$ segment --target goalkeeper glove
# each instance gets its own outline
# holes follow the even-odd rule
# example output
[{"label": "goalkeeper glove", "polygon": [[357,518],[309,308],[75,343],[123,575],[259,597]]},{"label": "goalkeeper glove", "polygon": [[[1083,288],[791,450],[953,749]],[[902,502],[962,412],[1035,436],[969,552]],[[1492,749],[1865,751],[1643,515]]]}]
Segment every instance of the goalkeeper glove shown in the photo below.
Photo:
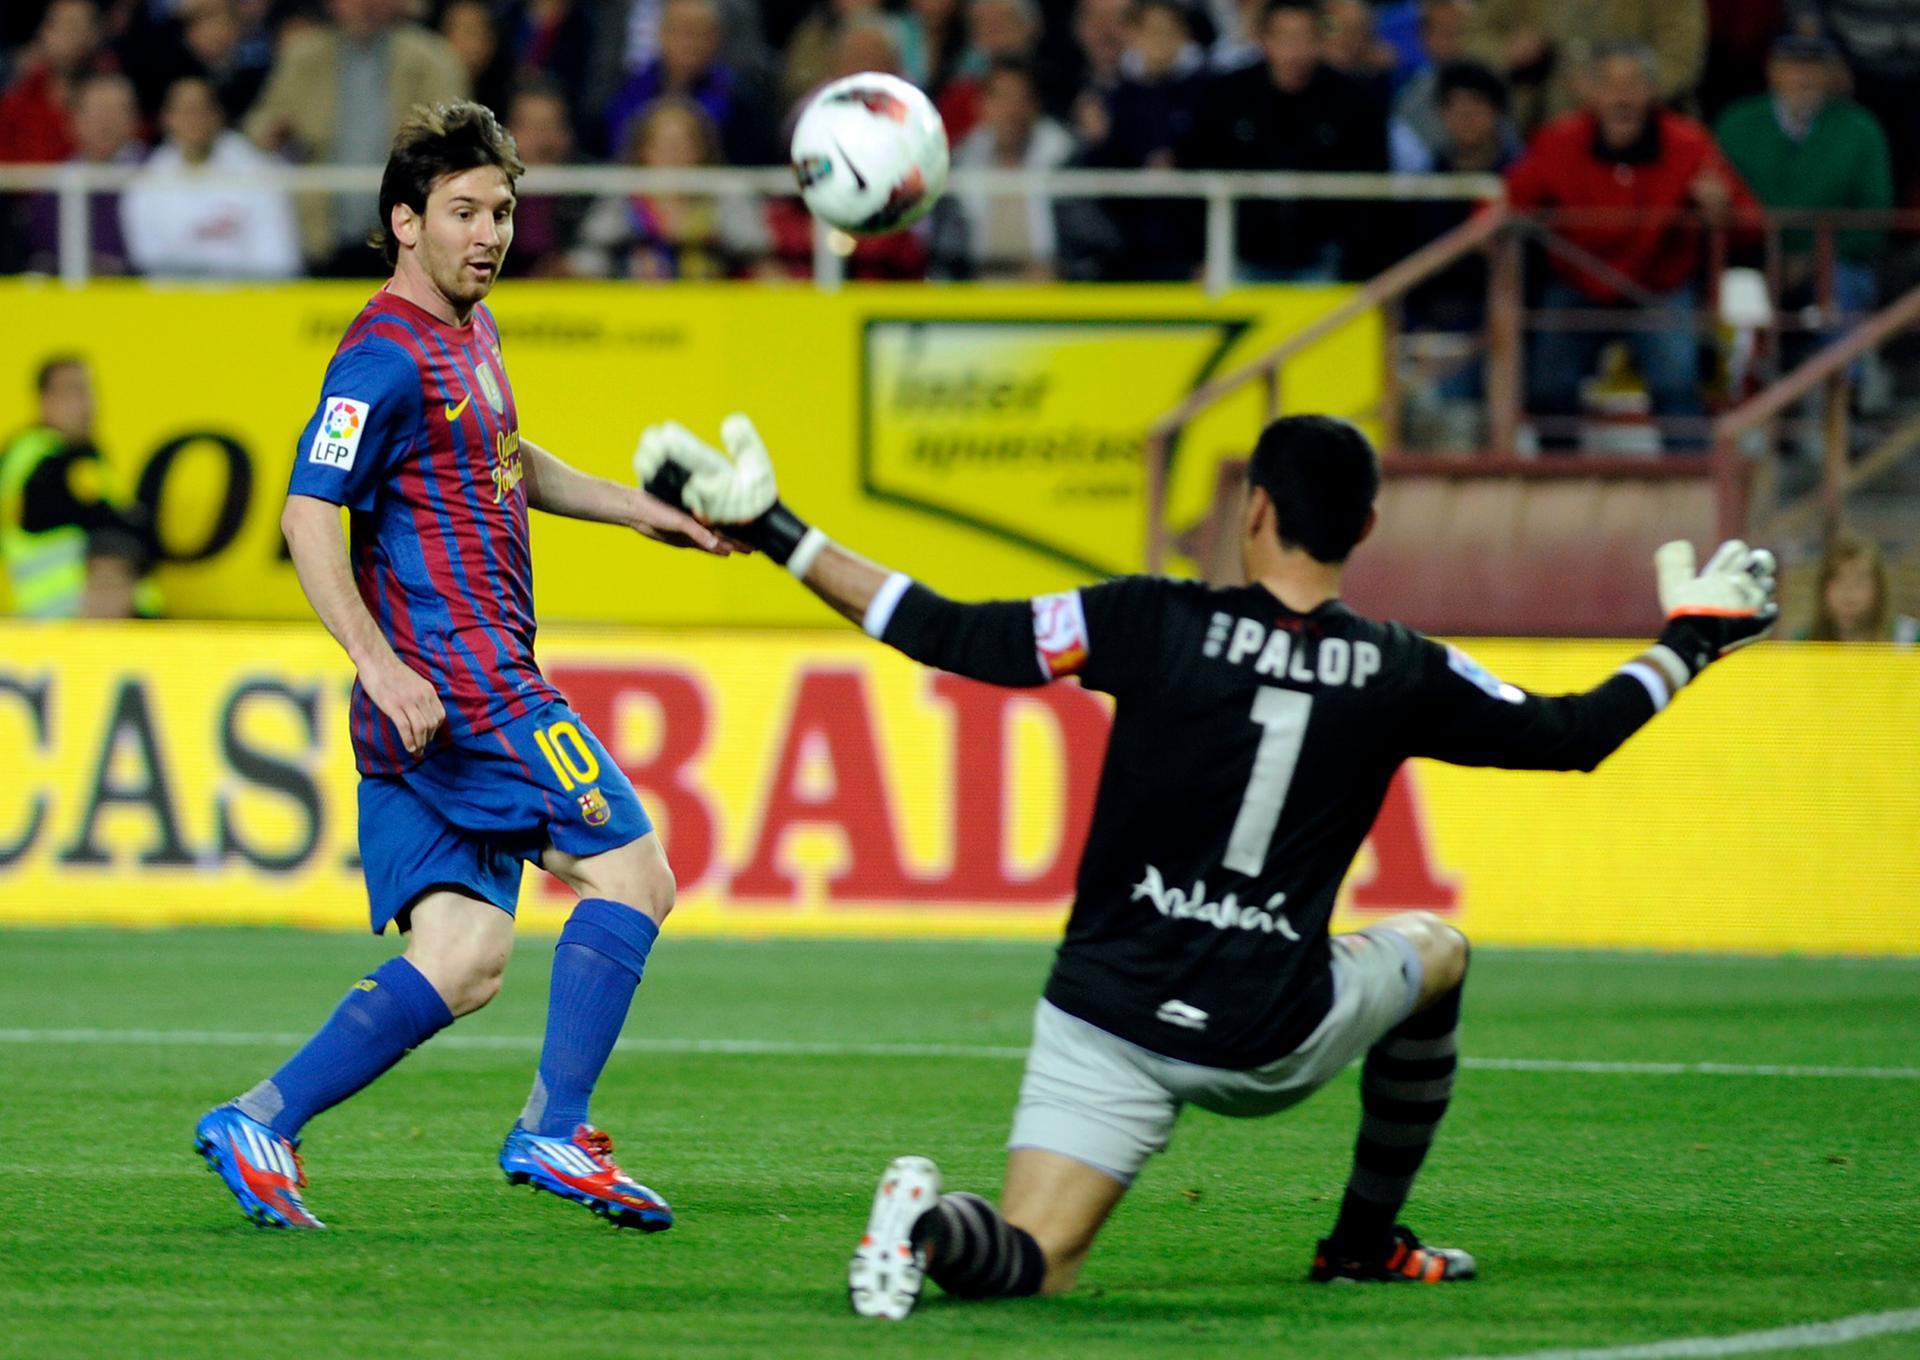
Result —
[{"label": "goalkeeper glove", "polygon": [[1696,575],[1694,547],[1686,541],[1669,542],[1655,552],[1659,599],[1669,621],[1659,640],[1686,665],[1691,679],[1717,658],[1760,639],[1773,627],[1778,615],[1775,556],[1764,549],[1752,549],[1737,539],[1724,542]]},{"label": "goalkeeper glove", "polygon": [[825,534],[806,525],[779,500],[775,476],[766,446],[748,416],[734,413],[722,423],[724,454],[673,421],[647,428],[632,460],[637,478],[648,493],[692,513],[710,525],[718,525],[802,578],[827,541]]}]

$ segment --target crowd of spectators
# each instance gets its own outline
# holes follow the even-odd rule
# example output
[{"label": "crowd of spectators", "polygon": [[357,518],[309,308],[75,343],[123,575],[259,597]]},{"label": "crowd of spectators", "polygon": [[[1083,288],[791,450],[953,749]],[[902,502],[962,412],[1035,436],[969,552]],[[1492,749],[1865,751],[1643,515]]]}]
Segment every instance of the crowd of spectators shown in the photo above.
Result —
[{"label": "crowd of spectators", "polygon": [[[1696,297],[1700,221],[1741,226],[1756,208],[1882,208],[1910,199],[1920,162],[1920,102],[1901,97],[1920,71],[1919,0],[1115,0],[10,0],[0,15],[0,163],[141,165],[134,188],[89,202],[89,266],[96,272],[271,277],[373,273],[371,194],[283,195],[232,175],[270,161],[379,165],[396,122],[413,103],[474,96],[502,114],[531,165],[777,165],[795,106],[828,78],[869,68],[896,72],[928,89],[948,125],[956,166],[1504,173],[1514,203],[1538,211],[1602,211],[1565,232],[1590,263],[1559,257],[1540,276],[1550,302],[1596,310],[1691,306]],[[862,244],[849,261],[857,277],[1193,279],[1204,250],[1199,202],[953,194],[917,233]],[[813,258],[807,221],[794,202],[687,196],[525,199],[511,271],[526,275],[673,279],[806,274]],[[1267,198],[1237,208],[1238,276],[1251,281],[1362,278],[1472,211],[1467,202],[1405,207]],[[1817,273],[1850,311],[1871,305],[1880,233],[1854,230],[1819,265],[1810,232],[1786,238],[1790,282],[1806,291]],[[51,194],[0,198],[0,270],[50,270],[59,256],[59,217]],[[1697,404],[1693,349],[1665,332],[1621,326],[1660,409],[1685,415]],[[1550,411],[1567,410],[1602,333],[1544,339],[1539,393]],[[1469,265],[1413,300],[1435,325],[1475,325],[1481,276]]]}]

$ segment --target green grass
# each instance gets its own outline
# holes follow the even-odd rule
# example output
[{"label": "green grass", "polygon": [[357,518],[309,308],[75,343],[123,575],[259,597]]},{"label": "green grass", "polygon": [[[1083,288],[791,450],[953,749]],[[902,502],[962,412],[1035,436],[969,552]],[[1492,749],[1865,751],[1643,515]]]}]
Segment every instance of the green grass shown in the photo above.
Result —
[{"label": "green grass", "polygon": [[[1429,1237],[1475,1250],[1484,1278],[1449,1289],[1315,1289],[1301,1279],[1343,1183],[1356,1111],[1352,1074],[1286,1117],[1241,1123],[1193,1113],[1116,1214],[1073,1296],[979,1306],[932,1297],[900,1328],[854,1319],[845,1307],[843,1266],[881,1165],[897,1151],[935,1155],[951,1187],[995,1190],[1020,1064],[996,1057],[749,1056],[629,1051],[617,1055],[594,1105],[632,1171],[674,1201],[680,1225],[660,1237],[615,1233],[573,1206],[504,1186],[492,1159],[529,1083],[531,1049],[431,1046],[307,1131],[310,1203],[333,1227],[322,1235],[256,1231],[188,1149],[195,1116],[276,1066],[283,1041],[29,1044],[0,1034],[0,1354],[11,1356],[867,1356],[1314,1356],[1416,1360],[1727,1333],[1920,1305],[1920,1080],[1467,1071],[1408,1218]],[[1466,1051],[1481,1056],[1912,1067],[1920,1053],[1920,967],[1910,963],[1481,952],[1467,997]],[[627,1036],[1019,1046],[1048,956],[1026,945],[678,941],[669,936],[656,954]],[[74,933],[0,932],[0,1028],[305,1033],[386,947],[370,939],[287,932]],[[534,1038],[541,1032],[548,941],[527,939],[500,1002],[453,1033]],[[1824,1352],[1851,1360],[1920,1355],[1919,1333]]]}]

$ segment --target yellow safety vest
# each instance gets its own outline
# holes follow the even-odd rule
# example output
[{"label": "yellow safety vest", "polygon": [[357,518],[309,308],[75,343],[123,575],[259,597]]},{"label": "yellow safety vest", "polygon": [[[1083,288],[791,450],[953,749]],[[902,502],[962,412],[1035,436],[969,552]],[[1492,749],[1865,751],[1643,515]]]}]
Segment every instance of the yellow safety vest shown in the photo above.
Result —
[{"label": "yellow safety vest", "polygon": [[87,530],[77,525],[63,525],[35,533],[23,529],[24,491],[33,472],[49,457],[61,453],[68,443],[56,430],[38,426],[18,436],[0,452],[0,557],[5,559],[14,613],[31,618],[69,618],[79,614],[87,586]]}]

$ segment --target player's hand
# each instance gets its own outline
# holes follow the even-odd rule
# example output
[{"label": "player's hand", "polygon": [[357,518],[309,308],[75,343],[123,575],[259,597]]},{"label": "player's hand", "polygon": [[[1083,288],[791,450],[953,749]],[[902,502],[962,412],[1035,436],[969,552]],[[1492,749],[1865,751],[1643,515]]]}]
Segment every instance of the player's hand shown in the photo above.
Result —
[{"label": "player's hand", "polygon": [[1717,658],[1759,639],[1772,629],[1778,615],[1775,557],[1764,549],[1752,549],[1738,539],[1725,542],[1696,574],[1694,549],[1688,541],[1669,542],[1656,551],[1655,562],[1660,602],[1670,621],[1660,640],[1677,653],[1694,676]]},{"label": "player's hand", "polygon": [[643,489],[639,494],[631,527],[640,534],[669,546],[698,549],[722,557],[747,549],[702,523],[675,502]]},{"label": "player's hand", "polygon": [[777,485],[767,448],[748,416],[734,413],[723,422],[721,433],[726,454],[711,447],[683,426],[670,421],[645,430],[633,460],[636,476],[650,493],[680,504],[708,524],[748,525],[770,511],[778,498]]},{"label": "player's hand", "polygon": [[364,689],[377,708],[395,724],[404,746],[410,754],[417,755],[424,751],[445,720],[444,706],[432,683],[389,652],[386,658],[361,670],[359,678]]}]

